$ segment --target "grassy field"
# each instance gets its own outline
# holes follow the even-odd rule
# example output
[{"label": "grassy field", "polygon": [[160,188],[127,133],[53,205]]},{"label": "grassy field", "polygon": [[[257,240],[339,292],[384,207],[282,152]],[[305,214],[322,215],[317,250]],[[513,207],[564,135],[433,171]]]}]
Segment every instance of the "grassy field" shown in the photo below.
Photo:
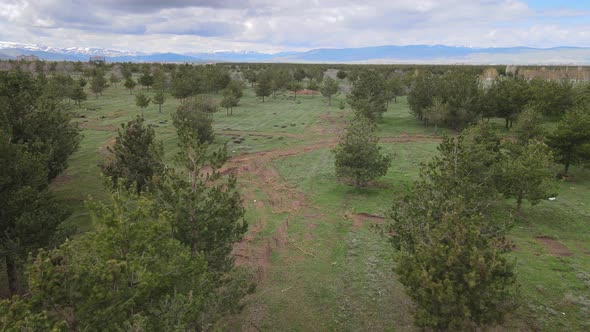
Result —
[{"label": "grassy field", "polygon": [[[222,110],[215,115],[216,143],[227,142],[232,159],[229,164],[236,167],[250,225],[248,237],[236,247],[237,263],[252,270],[258,281],[257,292],[246,299],[247,305],[242,313],[223,322],[223,328],[230,331],[378,331],[411,330],[413,306],[392,271],[393,264],[391,247],[372,229],[371,224],[384,222],[383,217],[396,195],[405,192],[418,175],[420,164],[434,155],[441,131],[424,128],[409,113],[404,97],[391,106],[378,128],[384,150],[395,156],[388,174],[367,188],[355,189],[338,181],[334,176],[332,148],[350,116],[350,110],[340,111],[336,105],[345,97],[337,96],[330,106],[321,96],[297,96],[297,102],[286,94],[260,101],[249,88],[231,117]],[[520,308],[501,329],[563,331],[590,330],[590,171],[573,167],[571,180],[561,182],[557,201],[545,201],[534,207],[526,206],[510,235],[516,246],[512,255],[517,263],[518,279],[521,286]],[[97,100],[92,94],[77,112],[84,136],[80,150],[71,158],[68,170],[51,185],[59,197],[70,203],[74,212],[68,221],[82,231],[92,228],[83,202],[88,195],[101,199],[104,194],[97,164],[105,157],[106,146],[112,143],[119,125],[140,113],[133,96],[121,86],[108,88]],[[176,136],[169,116],[178,102],[169,96],[161,114],[153,104],[144,111],[147,122],[156,126],[157,138],[163,140],[168,163],[176,150]],[[499,214],[506,213],[514,204],[505,201],[498,208]],[[500,119],[492,121],[500,129],[503,123]],[[242,143],[234,143],[236,137],[246,138]]]}]

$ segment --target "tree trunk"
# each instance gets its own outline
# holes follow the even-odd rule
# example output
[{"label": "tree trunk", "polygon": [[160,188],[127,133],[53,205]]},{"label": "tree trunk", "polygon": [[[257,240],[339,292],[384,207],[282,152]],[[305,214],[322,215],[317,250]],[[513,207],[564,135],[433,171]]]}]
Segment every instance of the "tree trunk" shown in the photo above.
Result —
[{"label": "tree trunk", "polygon": [[297,92],[298,91],[294,91],[294,100],[296,100]]},{"label": "tree trunk", "polygon": [[564,175],[567,175],[568,174],[569,166],[570,168],[570,163],[568,162],[565,163],[564,171]]},{"label": "tree trunk", "polygon": [[523,200],[522,196],[518,196],[520,197],[517,197],[517,203],[516,212],[519,213],[520,213],[522,205]]},{"label": "tree trunk", "polygon": [[262,95],[262,101],[264,104],[264,95]]},{"label": "tree trunk", "polygon": [[6,256],[5,257],[5,258],[7,278],[10,295],[14,295],[16,294],[18,290],[17,279],[17,271],[15,263],[10,257]]},{"label": "tree trunk", "polygon": [[162,111],[162,104],[159,104],[159,113],[163,112]]},{"label": "tree trunk", "polygon": [[394,96],[394,103],[397,103],[397,96]]},{"label": "tree trunk", "polygon": [[505,128],[508,129],[509,127],[509,120],[507,117],[505,120]]},{"label": "tree trunk", "polygon": [[329,96],[329,106],[331,106],[331,96]]}]

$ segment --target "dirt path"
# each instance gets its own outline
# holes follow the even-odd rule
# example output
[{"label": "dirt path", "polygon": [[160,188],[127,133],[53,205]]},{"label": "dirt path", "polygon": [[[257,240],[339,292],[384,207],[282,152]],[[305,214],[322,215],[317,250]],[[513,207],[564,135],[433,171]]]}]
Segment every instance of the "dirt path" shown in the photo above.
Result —
[{"label": "dirt path", "polygon": [[[248,234],[242,242],[236,245],[234,252],[236,256],[236,264],[246,266],[256,271],[258,282],[264,281],[269,265],[270,256],[274,250],[280,250],[288,241],[288,220],[276,230],[274,235],[264,240],[257,239],[258,234],[265,228],[269,209],[272,214],[288,213],[291,219],[301,215],[305,216],[312,215],[316,217],[322,213],[308,200],[305,194],[290,186],[273,165],[277,159],[284,158],[322,149],[334,147],[338,142],[338,138],[329,138],[311,144],[253,153],[247,153],[231,158],[221,170],[222,174],[248,175],[248,180],[242,181],[242,187],[246,193],[245,198],[247,202],[253,202],[254,192],[263,192],[267,198],[265,202],[257,201],[253,206],[263,217],[252,225]],[[405,143],[423,141],[438,142],[439,138],[423,135],[401,135],[392,137],[382,137],[380,141],[384,143]],[[379,222],[378,217],[365,215],[357,215],[353,218],[355,227],[359,227],[367,221]]]},{"label": "dirt path", "polygon": [[574,254],[563,244],[557,240],[553,238],[546,236],[540,236],[535,238],[538,242],[544,246],[552,256],[561,256],[559,257],[570,256]]},{"label": "dirt path", "polygon": [[[339,142],[339,134],[345,129],[344,112],[334,112],[320,116],[321,120],[320,125],[308,127],[307,134],[320,134],[322,138],[313,142],[304,140],[310,135],[237,131],[228,130],[217,132],[222,135],[241,136],[245,135],[266,137],[273,136],[282,136],[296,138],[304,141],[299,145],[265,151],[241,154],[230,159],[220,171],[223,175],[231,173],[238,175],[245,202],[251,209],[255,209],[257,218],[251,223],[249,231],[242,242],[235,245],[234,250],[237,265],[249,268],[255,272],[258,285],[262,286],[266,283],[271,265],[272,252],[286,250],[290,240],[288,229],[290,223],[303,221],[306,230],[303,239],[313,240],[312,231],[322,219],[322,212],[305,194],[289,184],[273,165],[276,160],[333,147]],[[403,134],[398,136],[381,137],[379,142],[384,143],[439,142],[440,138],[432,136]],[[352,215],[353,228],[360,228],[366,223],[377,224],[385,222],[382,217],[365,214]],[[272,235],[263,237],[259,234],[269,227],[269,220],[274,220],[282,213],[288,213],[287,217],[277,225]],[[265,314],[265,307],[256,305],[248,316],[250,322],[256,324]],[[245,330],[249,329],[250,324],[244,324]],[[264,199],[256,198],[256,195],[264,196]],[[296,248],[297,243],[290,243]]]}]

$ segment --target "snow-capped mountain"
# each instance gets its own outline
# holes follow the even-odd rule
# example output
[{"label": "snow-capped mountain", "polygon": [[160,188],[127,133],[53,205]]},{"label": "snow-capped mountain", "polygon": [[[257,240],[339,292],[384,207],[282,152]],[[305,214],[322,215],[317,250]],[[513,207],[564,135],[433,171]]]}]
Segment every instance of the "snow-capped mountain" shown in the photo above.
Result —
[{"label": "snow-capped mountain", "polygon": [[81,55],[90,56],[95,55],[110,56],[132,56],[143,55],[146,53],[114,49],[94,48],[82,48],[78,47],[60,48],[34,44],[29,44],[19,43],[0,41],[0,50],[19,50],[25,53],[30,52],[28,53],[39,52],[52,53],[68,55]]},{"label": "snow-capped mountain", "polygon": [[331,49],[317,49],[301,52],[264,53],[252,51],[225,51],[174,53],[146,53],[113,49],[72,47],[68,48],[57,48],[48,46],[0,41],[0,59],[13,59],[20,55],[37,55],[41,60],[60,61],[88,61],[90,56],[97,55],[105,56],[108,62],[192,62],[196,63],[215,62],[268,62],[335,63],[405,63],[428,64],[540,64],[555,65],[559,64],[590,65],[590,48],[564,47],[558,47],[546,49],[525,47],[491,48],[475,48],[460,46],[430,45],[414,45],[402,46],[390,45],[370,47]]}]

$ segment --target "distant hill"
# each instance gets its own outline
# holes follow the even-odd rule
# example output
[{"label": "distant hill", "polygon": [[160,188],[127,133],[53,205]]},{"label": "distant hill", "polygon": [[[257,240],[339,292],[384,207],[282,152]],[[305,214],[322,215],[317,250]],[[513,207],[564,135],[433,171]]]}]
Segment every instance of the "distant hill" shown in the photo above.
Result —
[{"label": "distant hill", "polygon": [[55,48],[39,45],[4,42],[0,42],[0,59],[14,59],[17,55],[26,54],[35,55],[44,60],[59,61],[87,61],[91,55],[104,55],[109,62],[277,62],[326,63],[395,63],[466,64],[557,64],[590,65],[590,48],[568,47],[559,47],[546,49],[525,47],[495,48],[477,48],[436,45],[420,45],[398,46],[392,45],[369,47],[332,49],[324,48],[301,52],[282,52],[273,54],[250,51],[231,51],[172,53],[156,53],[150,54],[121,50],[94,48]]}]

